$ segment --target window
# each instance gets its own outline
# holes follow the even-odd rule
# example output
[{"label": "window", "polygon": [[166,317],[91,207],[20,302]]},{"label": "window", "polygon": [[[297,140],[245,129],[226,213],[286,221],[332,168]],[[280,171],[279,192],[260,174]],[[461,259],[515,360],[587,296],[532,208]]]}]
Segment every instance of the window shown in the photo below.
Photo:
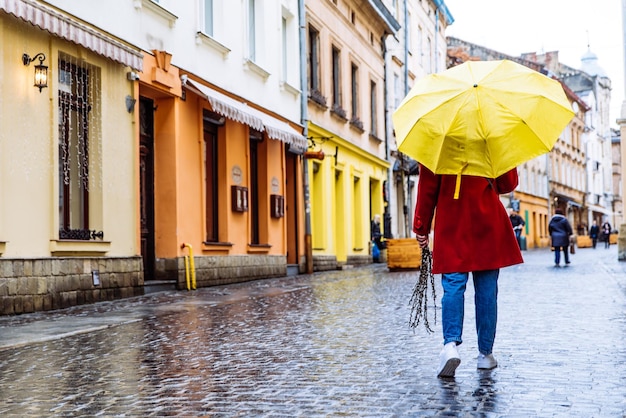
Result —
[{"label": "window", "polygon": [[71,57],[61,54],[59,58],[58,75],[59,90],[58,94],[59,118],[58,170],[59,178],[59,239],[69,239],[88,240],[102,237],[97,235],[92,225],[90,201],[92,197],[90,193],[92,184],[99,176],[99,140],[98,123],[100,115],[99,96],[99,69]]},{"label": "window", "polygon": [[313,27],[309,25],[308,38],[308,85],[310,92],[316,91],[320,92],[320,75],[319,50],[320,46],[319,31]]},{"label": "window", "polygon": [[407,12],[407,16],[408,26],[409,29],[407,33],[407,49],[410,54],[414,53],[413,52],[413,41],[412,36],[413,34],[411,29],[413,28],[412,17],[410,12]]},{"label": "window", "polygon": [[402,86],[399,74],[395,73],[394,73],[393,77],[394,97],[394,109],[398,108],[403,98]]},{"label": "window", "polygon": [[219,122],[220,117],[205,109],[203,115],[203,123],[205,150],[205,169],[206,205],[206,242],[219,242],[219,203],[220,201],[218,192],[219,180],[218,170],[219,156],[218,136]]},{"label": "window", "polygon": [[288,64],[289,60],[288,45],[288,25],[287,18],[283,16],[281,23],[281,33],[282,49],[281,53],[282,61],[282,72],[284,81],[288,80],[289,70]]},{"label": "window", "polygon": [[432,73],[433,71],[433,57],[432,42],[429,36],[427,39],[427,49],[426,53],[428,54],[427,56],[426,69],[427,73]]},{"label": "window", "polygon": [[341,107],[341,88],[340,57],[340,53],[339,49],[334,46],[332,48],[332,90],[333,95],[332,100],[333,106],[333,110],[340,109]]},{"label": "window", "polygon": [[422,52],[423,46],[423,31],[421,26],[418,26],[417,31],[417,40],[416,51],[418,59],[418,63],[423,66],[423,50]]},{"label": "window", "polygon": [[352,119],[355,120],[359,118],[358,109],[358,66],[352,62],[351,69],[351,103]]},{"label": "window", "polygon": [[213,0],[203,0],[203,6],[204,10],[203,17],[204,19],[202,27],[202,31],[207,35],[214,37],[215,33],[214,32],[214,13]]},{"label": "window", "polygon": [[257,57],[256,55],[257,49],[256,47],[257,43],[257,27],[256,0],[248,0],[248,50],[249,48],[248,58],[252,61],[256,61]]},{"label": "window", "polygon": [[375,82],[371,80],[370,85],[370,124],[371,128],[370,132],[373,136],[377,136],[377,86]]},{"label": "window", "polygon": [[281,8],[281,57],[282,61],[281,66],[281,88],[286,90],[296,96],[300,96],[302,87],[300,85],[300,59],[299,30],[298,15],[289,8],[284,5]]}]

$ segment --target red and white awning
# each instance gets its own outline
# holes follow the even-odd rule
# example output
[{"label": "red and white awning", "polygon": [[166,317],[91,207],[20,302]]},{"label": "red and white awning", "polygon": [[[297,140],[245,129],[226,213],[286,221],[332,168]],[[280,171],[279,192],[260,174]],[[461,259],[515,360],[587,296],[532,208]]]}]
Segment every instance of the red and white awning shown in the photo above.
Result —
[{"label": "red and white awning", "polygon": [[259,131],[265,131],[269,138],[281,141],[292,146],[292,152],[300,154],[307,150],[307,140],[302,134],[285,122],[269,114],[252,107],[241,101],[237,100],[199,83],[191,82],[185,74],[181,77],[183,86],[204,98],[208,101],[215,112],[227,118],[246,125]]},{"label": "red and white awning", "polygon": [[130,67],[135,70],[142,71],[143,65],[143,53],[138,49],[132,48],[105,34],[97,31],[64,15],[53,9],[33,0],[0,0],[0,10],[17,17],[54,35],[84,47],[98,54]]}]

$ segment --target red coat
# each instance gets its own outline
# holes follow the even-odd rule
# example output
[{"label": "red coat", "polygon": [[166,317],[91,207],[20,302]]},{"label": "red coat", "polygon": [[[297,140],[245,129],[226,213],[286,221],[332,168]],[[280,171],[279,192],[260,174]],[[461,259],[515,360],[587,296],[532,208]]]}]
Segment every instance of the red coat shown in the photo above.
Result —
[{"label": "red coat", "polygon": [[462,176],[460,186],[458,199],[454,199],[457,175],[436,175],[420,164],[417,200],[414,217],[413,230],[417,235],[428,235],[431,229],[436,207],[437,213],[434,225],[433,252],[433,273],[467,272],[496,269],[507,266],[522,263],[523,259],[507,213],[498,196],[513,191],[518,184],[517,170],[513,169],[494,180],[473,176]]}]

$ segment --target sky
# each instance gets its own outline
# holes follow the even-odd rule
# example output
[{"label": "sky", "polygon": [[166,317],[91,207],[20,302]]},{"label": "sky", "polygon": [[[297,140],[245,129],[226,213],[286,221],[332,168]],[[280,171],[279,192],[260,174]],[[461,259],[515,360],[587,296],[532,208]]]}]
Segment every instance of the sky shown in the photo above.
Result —
[{"label": "sky", "polygon": [[622,0],[444,0],[455,21],[446,28],[446,36],[450,36],[513,56],[528,52],[540,53],[558,51],[560,62],[576,69],[581,68],[581,58],[589,49],[598,56],[598,64],[605,70],[612,83],[610,119],[613,127],[618,128],[615,120],[619,118],[625,95],[624,90],[624,37],[622,27]]}]

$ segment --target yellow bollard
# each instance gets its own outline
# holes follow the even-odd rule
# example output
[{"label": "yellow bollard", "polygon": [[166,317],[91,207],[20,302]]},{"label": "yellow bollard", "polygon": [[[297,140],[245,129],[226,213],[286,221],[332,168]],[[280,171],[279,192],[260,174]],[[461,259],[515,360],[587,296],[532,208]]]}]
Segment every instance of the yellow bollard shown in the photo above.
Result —
[{"label": "yellow bollard", "polygon": [[[194,290],[196,289],[196,276],[194,258],[193,253],[193,249],[191,245],[184,242],[181,247],[183,250],[186,246],[189,250],[189,256],[185,256],[185,265],[187,285],[187,289],[190,290],[190,288]],[[189,281],[189,270],[191,270],[191,287]]]},{"label": "yellow bollard", "polygon": [[184,256],[185,272],[186,281],[186,285],[188,292],[190,289],[190,282],[189,263],[189,256],[185,255],[187,256]]}]

